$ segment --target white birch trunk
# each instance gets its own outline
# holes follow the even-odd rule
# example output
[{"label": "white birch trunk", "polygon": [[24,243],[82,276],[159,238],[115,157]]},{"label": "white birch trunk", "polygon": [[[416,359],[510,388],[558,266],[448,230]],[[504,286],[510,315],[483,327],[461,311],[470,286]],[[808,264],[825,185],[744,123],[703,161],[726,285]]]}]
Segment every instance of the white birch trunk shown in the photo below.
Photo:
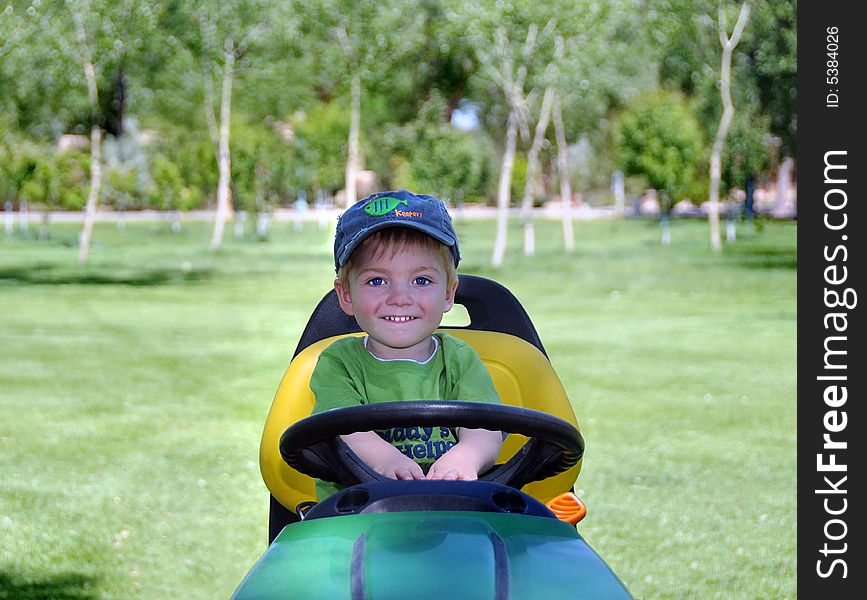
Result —
[{"label": "white birch trunk", "polygon": [[540,115],[535,129],[533,142],[528,152],[526,177],[522,207],[522,215],[524,231],[524,255],[533,256],[535,252],[535,237],[534,224],[532,220],[532,207],[534,191],[539,170],[539,155],[550,119],[551,107],[555,89],[548,87],[545,92],[540,110]]},{"label": "white birch trunk", "polygon": [[564,242],[564,249],[569,253],[574,252],[574,235],[572,217],[572,194],[567,146],[563,121],[561,105],[559,97],[555,97],[553,104],[553,118],[558,154],[558,165],[560,184],[560,190],[562,202],[562,219]]},{"label": "white birch trunk", "polygon": [[28,205],[26,200],[21,200],[19,206],[19,231],[23,233],[28,231],[29,225],[29,220]]},{"label": "white birch trunk", "polygon": [[231,207],[230,188],[231,170],[229,146],[230,142],[231,101],[235,53],[227,51],[225,55],[221,100],[220,123],[218,155],[218,165],[219,171],[217,203],[214,227],[210,248],[214,252],[222,246],[225,224],[231,217]]},{"label": "white birch trunk", "polygon": [[7,200],[4,205],[5,211],[5,231],[6,235],[12,235],[14,232],[14,223],[15,219],[13,207],[11,200]]},{"label": "white birch trunk", "polygon": [[723,50],[721,68],[721,95],[723,103],[723,112],[715,138],[710,159],[710,184],[708,208],[709,235],[711,250],[720,251],[722,247],[720,231],[719,200],[719,191],[721,176],[721,157],[726,136],[730,127],[734,112],[730,86],[732,53],[738,42],[745,26],[750,10],[748,4],[744,3],[742,7],[731,38],[728,37],[723,8],[719,9],[720,41]]},{"label": "white birch trunk", "polygon": [[508,116],[506,141],[499,180],[497,200],[497,224],[495,241],[492,259],[492,266],[497,269],[503,264],[506,252],[507,242],[508,211],[511,198],[511,188],[517,139],[517,115],[513,109]]},{"label": "white birch trunk", "polygon": [[101,130],[98,125],[94,125],[91,130],[91,154],[90,183],[84,215],[82,230],[80,234],[78,260],[79,264],[85,264],[88,259],[90,246],[101,184]]},{"label": "white birch trunk", "polygon": [[210,72],[206,71],[203,74],[203,88],[205,116],[209,134],[216,159],[219,165],[219,131],[214,112],[214,97],[212,76]]},{"label": "white birch trunk", "polygon": [[212,148],[216,160],[219,165],[219,132],[214,110],[213,70],[211,60],[207,56],[212,46],[212,41],[209,29],[211,25],[206,18],[199,18],[200,32],[203,48],[202,72],[203,82],[203,105],[208,132],[212,143]]},{"label": "white birch trunk", "polygon": [[[101,130],[98,123],[93,123],[91,130],[91,157],[90,182],[87,201],[85,207],[82,229],[79,238],[79,247],[78,260],[79,264],[85,264],[88,259],[90,245],[101,184]],[[88,90],[89,102],[95,120],[98,116],[99,107],[97,82],[95,70],[88,45],[84,25],[76,7],[71,7],[72,16],[76,29],[81,58]]]},{"label": "white birch trunk", "polygon": [[357,200],[356,182],[359,158],[359,150],[361,99],[361,84],[359,72],[354,71],[351,78],[351,100],[350,123],[348,142],[348,152],[345,176],[345,197],[346,207],[352,206]]},{"label": "white birch trunk", "polygon": [[612,189],[615,199],[615,214],[622,217],[625,213],[626,198],[625,197],[625,183],[624,174],[620,171],[615,171],[612,176]]},{"label": "white birch trunk", "polygon": [[788,209],[787,203],[791,184],[791,172],[794,165],[793,159],[787,156],[783,161],[778,172],[776,187],[776,195],[773,212],[774,216],[782,217],[787,215]]}]

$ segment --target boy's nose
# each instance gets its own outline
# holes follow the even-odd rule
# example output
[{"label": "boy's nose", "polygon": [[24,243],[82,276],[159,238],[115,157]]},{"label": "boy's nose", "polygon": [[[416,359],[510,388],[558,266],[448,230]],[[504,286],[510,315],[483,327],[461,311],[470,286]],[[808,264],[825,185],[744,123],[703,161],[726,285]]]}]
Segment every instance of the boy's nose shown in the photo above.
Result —
[{"label": "boy's nose", "polygon": [[401,306],[411,305],[413,301],[412,293],[408,286],[393,286],[388,296],[387,301],[390,305]]}]

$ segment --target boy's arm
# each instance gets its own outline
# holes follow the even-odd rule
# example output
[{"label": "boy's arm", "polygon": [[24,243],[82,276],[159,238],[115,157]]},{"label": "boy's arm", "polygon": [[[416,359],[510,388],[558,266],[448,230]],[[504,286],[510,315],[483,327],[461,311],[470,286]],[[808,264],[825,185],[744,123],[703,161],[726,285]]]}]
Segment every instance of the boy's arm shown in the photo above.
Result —
[{"label": "boy's arm", "polygon": [[500,452],[502,444],[502,432],[477,429],[458,428],[458,435],[459,442],[439,458],[430,468],[427,475],[426,479],[463,480],[477,480],[479,473],[483,473],[493,466]]},{"label": "boy's arm", "polygon": [[396,447],[382,439],[379,435],[372,431],[367,431],[341,436],[344,442],[369,466],[377,472],[389,478],[405,480],[425,478],[422,469],[417,463],[400,452]]}]

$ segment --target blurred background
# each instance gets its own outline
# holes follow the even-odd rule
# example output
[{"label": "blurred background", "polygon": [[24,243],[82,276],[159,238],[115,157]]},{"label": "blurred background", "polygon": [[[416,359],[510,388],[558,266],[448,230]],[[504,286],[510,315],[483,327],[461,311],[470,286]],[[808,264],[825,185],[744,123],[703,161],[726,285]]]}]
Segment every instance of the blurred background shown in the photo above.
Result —
[{"label": "blurred background", "polygon": [[[450,206],[462,244],[461,272],[495,278],[513,291],[529,313],[572,401],[588,447],[577,491],[590,509],[579,530],[638,598],[795,598],[795,582],[796,101],[796,2],[788,1],[711,2],[702,0],[526,1],[390,0],[0,1],[0,320],[0,598],[227,598],[266,547],[268,496],[257,467],[259,437],[272,398],[311,310],[333,283],[333,223],[345,207],[374,191],[403,188],[439,196]],[[462,325],[458,309],[446,317]]]},{"label": "blurred background", "polygon": [[[795,2],[753,2],[730,55],[730,70],[724,73],[721,34],[733,39],[741,5],[683,0],[592,2],[333,1],[299,2],[238,1],[196,2],[38,0],[7,4],[0,20],[0,198],[7,212],[29,212],[49,228],[51,211],[108,210],[121,213],[150,209],[172,212],[177,220],[190,211],[219,209],[221,220],[250,215],[249,227],[288,209],[343,207],[375,190],[404,188],[434,193],[457,207],[505,205],[526,208],[567,204],[577,208],[608,207],[620,214],[706,214],[715,196],[723,218],[794,217],[795,83]],[[719,182],[712,181],[710,163],[714,149],[719,153]],[[733,110],[725,116],[723,92],[729,93]],[[719,144],[723,115],[728,119]]]}]

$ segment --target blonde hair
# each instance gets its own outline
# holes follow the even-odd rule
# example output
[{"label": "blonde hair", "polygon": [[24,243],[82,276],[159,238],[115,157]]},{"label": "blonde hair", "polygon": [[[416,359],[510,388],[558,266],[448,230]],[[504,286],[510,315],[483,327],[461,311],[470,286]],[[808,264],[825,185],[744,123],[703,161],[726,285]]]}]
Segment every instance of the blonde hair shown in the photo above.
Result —
[{"label": "blonde hair", "polygon": [[416,247],[433,250],[439,257],[447,277],[447,286],[451,287],[456,284],[458,280],[456,267],[453,256],[449,247],[430,236],[416,229],[405,227],[389,227],[373,233],[354,250],[344,265],[338,270],[337,279],[345,288],[349,289],[349,278],[355,266],[355,259],[362,250],[370,251],[372,256],[380,256],[387,252],[393,257],[401,250],[408,247]]}]

